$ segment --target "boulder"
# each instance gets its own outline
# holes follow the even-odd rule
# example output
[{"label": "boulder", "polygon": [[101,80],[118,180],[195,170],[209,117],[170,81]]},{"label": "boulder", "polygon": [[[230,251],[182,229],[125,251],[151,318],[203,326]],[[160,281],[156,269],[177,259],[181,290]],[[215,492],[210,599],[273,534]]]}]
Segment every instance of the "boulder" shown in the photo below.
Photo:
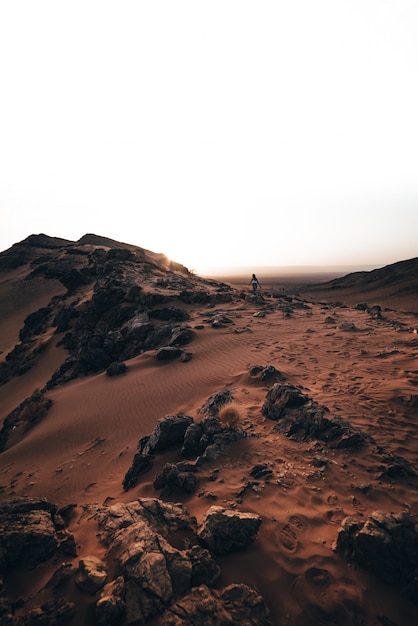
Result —
[{"label": "boulder", "polygon": [[184,326],[180,326],[174,328],[169,339],[169,346],[179,346],[188,344],[192,340],[193,334],[190,328]]},{"label": "boulder", "polygon": [[193,421],[192,417],[179,414],[180,415],[168,416],[159,419],[153,432],[148,439],[142,450],[143,454],[153,454],[175,445],[180,446],[183,442],[184,436],[187,429]]},{"label": "boulder", "polygon": [[51,558],[60,547],[66,546],[67,551],[75,551],[74,537],[63,528],[63,521],[57,514],[57,507],[44,499],[32,498],[16,498],[0,504],[0,574],[16,567],[34,567]]},{"label": "boulder", "polygon": [[226,509],[220,506],[212,506],[202,519],[198,529],[198,537],[200,541],[216,554],[225,554],[237,549],[245,548],[254,538],[257,533],[262,522],[261,517],[255,514],[236,511],[237,510]]},{"label": "boulder", "polygon": [[251,367],[250,372],[251,377],[259,379],[262,382],[280,382],[285,380],[285,376],[278,370],[272,365],[267,366],[255,366]]},{"label": "boulder", "polygon": [[153,456],[148,454],[144,454],[140,452],[135,454],[132,464],[127,471],[123,480],[122,483],[124,491],[128,491],[130,489],[135,487],[139,482],[141,475],[149,471],[153,464]]},{"label": "boulder", "polygon": [[112,362],[107,369],[106,372],[109,377],[118,376],[123,374],[127,372],[127,367],[126,363],[122,362]]},{"label": "boulder", "polygon": [[154,479],[153,484],[156,489],[163,489],[173,487],[177,487],[187,493],[193,493],[196,491],[199,481],[195,473],[197,470],[196,466],[185,463],[166,463],[159,474]]},{"label": "boulder", "polygon": [[85,557],[79,561],[78,569],[76,573],[75,580],[77,586],[88,593],[93,595],[104,586],[107,578],[107,572],[105,564],[98,558],[93,555]]},{"label": "boulder", "polygon": [[388,584],[403,584],[410,583],[418,573],[418,534],[415,520],[409,513],[403,512],[389,514],[379,511],[374,511],[365,522],[352,518],[344,518],[333,546],[334,551],[348,558],[352,558],[360,567],[369,571]]},{"label": "boulder", "polygon": [[192,422],[188,427],[184,435],[183,444],[181,449],[181,453],[183,457],[190,458],[195,458],[204,451],[204,446],[201,445],[201,439],[204,433],[203,426],[197,422]]},{"label": "boulder", "polygon": [[201,585],[193,589],[185,596],[163,614],[159,623],[163,626],[189,626],[190,624],[214,626],[233,626],[240,624],[247,626],[273,626],[269,611],[263,599],[254,589],[242,584],[233,584],[219,591],[210,589],[205,585]]},{"label": "boulder", "polygon": [[125,582],[123,577],[119,576],[114,580],[106,584],[103,588],[99,599],[96,604],[95,611],[95,615],[98,626],[108,626],[116,622],[125,611]]}]

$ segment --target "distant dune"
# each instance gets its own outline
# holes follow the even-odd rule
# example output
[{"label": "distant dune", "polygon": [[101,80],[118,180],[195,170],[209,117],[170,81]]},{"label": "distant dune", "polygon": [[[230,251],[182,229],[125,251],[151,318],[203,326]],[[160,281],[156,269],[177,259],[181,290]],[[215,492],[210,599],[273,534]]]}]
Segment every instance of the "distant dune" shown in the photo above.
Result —
[{"label": "distant dune", "polygon": [[386,307],[401,307],[405,310],[413,311],[418,313],[418,257],[408,260],[402,261],[377,269],[367,272],[355,272],[332,280],[324,284],[313,285],[303,288],[301,292],[312,297],[339,300],[351,304],[355,304],[365,299],[369,304],[379,304]]}]

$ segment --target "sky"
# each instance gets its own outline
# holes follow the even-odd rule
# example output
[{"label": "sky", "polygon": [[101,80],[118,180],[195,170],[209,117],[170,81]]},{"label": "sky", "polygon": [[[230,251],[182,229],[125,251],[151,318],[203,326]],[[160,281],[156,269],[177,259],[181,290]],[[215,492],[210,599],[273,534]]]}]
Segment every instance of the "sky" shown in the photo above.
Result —
[{"label": "sky", "polygon": [[94,233],[162,253],[201,275],[239,266],[352,266],[377,267],[418,256],[418,0],[209,0],[114,0],[0,0],[0,251],[36,232],[77,241],[86,233]]}]

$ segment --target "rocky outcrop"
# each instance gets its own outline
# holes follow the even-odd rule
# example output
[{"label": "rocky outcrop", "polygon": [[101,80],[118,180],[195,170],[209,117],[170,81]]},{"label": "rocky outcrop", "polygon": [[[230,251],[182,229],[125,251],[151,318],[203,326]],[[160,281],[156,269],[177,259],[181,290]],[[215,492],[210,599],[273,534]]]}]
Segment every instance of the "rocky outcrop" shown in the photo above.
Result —
[{"label": "rocky outcrop", "polygon": [[[194,276],[185,267],[170,261],[162,255],[93,235],[83,238],[78,242],[58,240],[42,235],[29,238],[0,255],[0,269],[19,265],[15,252],[19,251],[30,265],[26,279],[30,280],[39,277],[61,282],[67,289],[66,295],[54,297],[48,305],[28,315],[20,332],[20,342],[6,357],[0,368],[0,384],[26,372],[36,363],[44,336],[55,329],[56,333],[66,333],[59,343],[68,350],[69,356],[50,379],[48,388],[75,378],[103,371],[113,364],[132,358],[144,351],[162,349],[157,358],[164,358],[182,355],[181,347],[193,340],[193,331],[183,324],[190,317],[181,305],[185,302],[208,301],[232,293],[231,287]],[[174,299],[180,306],[173,306]]]},{"label": "rocky outcrop", "polygon": [[0,431],[0,453],[7,448],[11,434],[15,437],[26,432],[41,420],[45,415],[52,405],[52,401],[46,397],[42,392],[35,392],[32,396],[24,400],[19,406],[6,416],[3,422],[3,425]]},{"label": "rocky outcrop", "polygon": [[166,464],[154,481],[154,485],[158,490],[177,486],[184,491],[190,493],[196,490],[199,481],[195,474],[200,466],[217,458],[239,439],[246,437],[246,432],[239,426],[233,429],[224,427],[216,414],[220,407],[231,400],[232,394],[228,391],[213,394],[198,412],[205,414],[200,422],[194,422],[192,417],[183,415],[169,416],[159,419],[153,433],[140,439],[137,446],[138,450],[129,469],[126,473],[122,483],[125,491],[137,486],[141,475],[149,471],[153,465],[155,454],[170,448],[177,447],[182,457],[196,460],[193,465],[182,462]]},{"label": "rocky outcrop", "polygon": [[341,418],[331,416],[328,409],[313,400],[298,387],[288,384],[276,383],[268,392],[262,408],[262,414],[269,419],[277,421],[274,431],[282,433],[290,438],[300,441],[318,440],[329,443],[338,449],[351,448],[358,448],[365,444],[366,438],[361,432],[355,429],[346,421]]},{"label": "rocky outcrop", "polygon": [[0,504],[0,575],[15,567],[33,567],[50,559],[60,548],[64,554],[76,556],[76,548],[74,538],[65,528],[65,524],[56,506],[43,499],[29,498],[17,498]]},{"label": "rocky outcrop", "polygon": [[381,511],[376,511],[365,521],[347,517],[343,521],[333,546],[334,551],[353,561],[362,568],[372,573],[387,584],[400,585],[406,595],[418,603],[416,594],[410,592],[418,589],[418,533],[416,529],[416,521],[409,513],[403,512],[389,514]]},{"label": "rocky outcrop", "polygon": [[[214,515],[210,514],[202,521],[201,530],[197,532],[197,522],[182,505],[165,503],[157,499],[142,498],[134,502],[108,506],[92,505],[85,507],[85,515],[97,520],[100,530],[100,539],[108,548],[108,558],[117,562],[122,575],[105,586],[96,605],[96,616],[100,624],[112,623],[121,618],[121,624],[146,623],[158,615],[163,615],[162,620],[177,619],[180,615],[184,621],[179,623],[197,623],[199,609],[193,599],[196,589],[204,588],[206,593],[212,597],[211,604],[216,612],[226,611],[227,616],[255,616],[261,614],[267,619],[268,611],[261,597],[248,587],[234,591],[212,592],[209,588],[219,580],[220,570],[206,546],[211,543],[223,553],[238,547],[243,548],[255,534],[262,520],[257,516],[223,509],[225,525],[222,542],[220,538],[220,527],[214,520]],[[170,543],[170,539],[176,532],[187,533],[189,546],[181,551]],[[270,623],[250,621],[245,623]],[[201,538],[205,546],[199,545]]]}]

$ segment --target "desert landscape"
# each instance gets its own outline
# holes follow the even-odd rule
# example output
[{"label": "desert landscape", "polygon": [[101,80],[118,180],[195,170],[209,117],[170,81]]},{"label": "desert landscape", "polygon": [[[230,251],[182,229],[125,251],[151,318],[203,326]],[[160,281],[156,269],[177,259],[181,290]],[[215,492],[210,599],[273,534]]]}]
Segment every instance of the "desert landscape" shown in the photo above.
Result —
[{"label": "desert landscape", "polygon": [[34,234],[0,254],[0,624],[151,625],[412,626],[418,623],[418,258],[324,282],[259,277],[262,288],[256,297],[244,280],[202,278],[158,253],[90,234],[75,242]]}]

